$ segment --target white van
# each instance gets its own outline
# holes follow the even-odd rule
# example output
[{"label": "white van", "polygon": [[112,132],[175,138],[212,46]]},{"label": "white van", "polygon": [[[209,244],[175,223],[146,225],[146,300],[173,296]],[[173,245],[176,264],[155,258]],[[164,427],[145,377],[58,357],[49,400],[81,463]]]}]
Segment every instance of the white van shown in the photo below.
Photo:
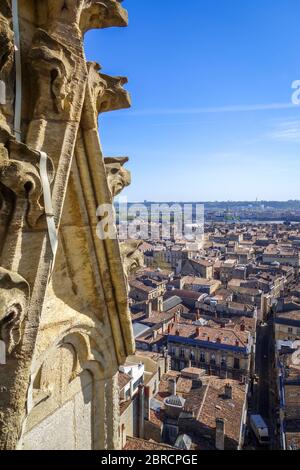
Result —
[{"label": "white van", "polygon": [[256,437],[261,445],[268,445],[270,442],[269,430],[267,425],[261,415],[251,415],[250,418],[250,425]]}]

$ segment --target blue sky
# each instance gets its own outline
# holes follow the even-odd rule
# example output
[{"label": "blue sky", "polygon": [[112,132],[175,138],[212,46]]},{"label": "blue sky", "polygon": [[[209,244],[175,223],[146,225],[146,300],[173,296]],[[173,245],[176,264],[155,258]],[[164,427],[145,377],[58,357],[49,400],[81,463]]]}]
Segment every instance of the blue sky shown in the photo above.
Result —
[{"label": "blue sky", "polygon": [[127,76],[129,80],[127,87],[132,97],[132,109],[103,114],[98,123],[105,156],[129,155],[128,167],[132,172],[132,186],[123,193],[131,201],[164,201],[177,200],[188,201],[243,200],[268,199],[277,200],[300,199],[299,183],[300,175],[300,106],[291,105],[292,82],[300,78],[299,46],[300,42],[300,0],[138,0],[125,0],[123,4],[129,11],[130,24],[128,28],[115,28],[88,32],[85,41],[87,59],[101,63],[104,73]]}]

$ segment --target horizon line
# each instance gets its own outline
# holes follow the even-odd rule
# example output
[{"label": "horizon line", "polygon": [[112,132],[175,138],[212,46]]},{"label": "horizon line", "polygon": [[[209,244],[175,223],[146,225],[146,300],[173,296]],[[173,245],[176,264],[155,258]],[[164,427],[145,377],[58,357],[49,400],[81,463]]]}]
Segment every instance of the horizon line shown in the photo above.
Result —
[{"label": "horizon line", "polygon": [[125,203],[130,204],[140,204],[151,203],[156,204],[160,203],[163,204],[178,203],[193,204],[197,203],[202,204],[224,203],[228,204],[237,203],[245,203],[249,204],[268,203],[300,203],[300,199],[289,199],[287,200],[212,200],[202,201],[196,200],[192,201],[188,200],[185,201],[181,200],[168,200],[164,201],[158,200],[157,201],[151,200],[130,201],[124,202],[116,200],[115,202],[119,204]]}]

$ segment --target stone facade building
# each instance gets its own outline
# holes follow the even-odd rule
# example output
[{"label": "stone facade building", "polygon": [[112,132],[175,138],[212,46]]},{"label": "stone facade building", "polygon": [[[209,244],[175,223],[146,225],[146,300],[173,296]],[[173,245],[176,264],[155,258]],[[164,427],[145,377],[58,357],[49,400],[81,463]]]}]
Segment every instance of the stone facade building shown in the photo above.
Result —
[{"label": "stone facade building", "polygon": [[0,7],[0,309],[0,338],[7,357],[0,367],[0,449],[113,449],[119,446],[118,426],[119,418],[118,369],[135,349],[128,305],[127,273],[138,263],[133,247],[120,246],[117,238],[101,239],[101,215],[98,209],[102,204],[112,204],[112,198],[130,183],[130,173],[124,169],[126,158],[104,160],[98,130],[98,114],[105,112],[130,107],[130,98],[123,86],[127,81],[124,77],[111,77],[102,73],[99,64],[86,62],[83,47],[83,34],[90,29],[127,25],[127,13],[117,0],[1,0]]},{"label": "stone facade building", "polygon": [[189,324],[175,324],[168,337],[168,348],[171,359],[171,368],[177,372],[187,367],[194,367],[204,369],[211,375],[242,380],[250,376],[250,369],[253,352],[253,339],[249,331],[246,331],[246,324],[242,323],[239,325],[214,325],[196,326]]}]

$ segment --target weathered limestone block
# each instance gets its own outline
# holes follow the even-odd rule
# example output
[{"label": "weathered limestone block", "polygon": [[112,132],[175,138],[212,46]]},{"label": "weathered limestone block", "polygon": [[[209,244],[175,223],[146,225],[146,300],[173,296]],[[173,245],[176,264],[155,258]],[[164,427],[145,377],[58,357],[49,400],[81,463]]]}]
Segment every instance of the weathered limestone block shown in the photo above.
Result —
[{"label": "weathered limestone block", "polygon": [[124,165],[129,161],[128,157],[108,157],[104,159],[106,169],[108,184],[113,198],[120,194],[124,188],[131,184],[131,174],[128,170],[124,169]]},{"label": "weathered limestone block", "polygon": [[[31,449],[84,450],[107,448],[108,435],[112,427],[112,418],[106,411],[107,407],[111,405],[111,394],[106,388],[107,383],[116,373],[116,369],[112,365],[113,347],[108,337],[97,328],[78,322],[65,331],[61,325],[62,331],[58,330],[54,338],[52,333],[54,326],[49,325],[49,331],[46,335],[41,331],[38,340],[39,354],[36,355],[32,369],[32,383],[28,400],[28,408],[29,412],[25,422],[24,433],[19,447],[26,450]],[[118,421],[118,413],[116,413],[113,420]],[[43,328],[48,329],[45,324]]]},{"label": "weathered limestone block", "polygon": [[119,437],[118,432],[119,434],[119,395],[118,376],[117,372],[112,378],[106,381],[106,394],[107,398],[106,403],[106,418],[108,423],[107,448],[110,450],[114,450],[118,445]]}]

